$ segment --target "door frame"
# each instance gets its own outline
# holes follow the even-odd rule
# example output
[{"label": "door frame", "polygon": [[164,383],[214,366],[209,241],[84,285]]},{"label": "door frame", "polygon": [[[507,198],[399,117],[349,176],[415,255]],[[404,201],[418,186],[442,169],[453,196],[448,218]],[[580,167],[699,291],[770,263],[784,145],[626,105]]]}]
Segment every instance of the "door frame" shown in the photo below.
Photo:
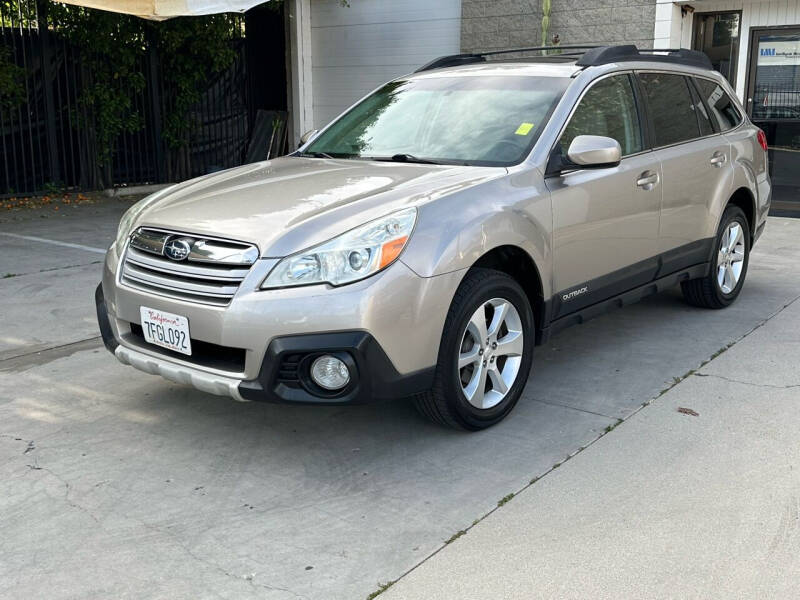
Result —
[{"label": "door frame", "polygon": [[732,79],[728,81],[735,90],[736,85],[739,57],[742,44],[742,32],[743,12],[740,8],[739,10],[726,10],[702,12],[695,12],[693,16],[691,42],[692,49],[702,51],[702,48],[698,48],[697,43],[699,35],[699,23],[702,18],[712,15],[733,14],[738,14],[739,18],[739,28],[736,41],[734,54],[731,60],[731,71]]},{"label": "door frame", "polygon": [[[800,23],[796,24],[771,26],[751,27],[749,34],[748,61],[747,66],[744,104],[748,117],[752,119],[753,94],[754,90],[757,67],[757,56],[755,52],[757,48],[757,41],[760,34],[767,32],[796,31],[800,36]],[[796,119],[767,119],[770,121],[796,121]]]}]

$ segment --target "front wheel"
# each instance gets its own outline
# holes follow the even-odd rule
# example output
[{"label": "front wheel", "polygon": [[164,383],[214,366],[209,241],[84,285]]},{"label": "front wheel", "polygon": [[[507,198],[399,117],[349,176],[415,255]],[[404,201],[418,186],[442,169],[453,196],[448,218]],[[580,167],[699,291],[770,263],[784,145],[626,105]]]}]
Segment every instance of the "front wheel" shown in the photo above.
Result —
[{"label": "front wheel", "polygon": [[738,297],[744,283],[749,261],[750,245],[749,224],[744,212],[738,206],[730,205],[724,211],[717,234],[715,245],[716,249],[709,274],[704,277],[682,282],[681,286],[684,297],[689,304],[700,307],[718,309],[728,306]]},{"label": "front wheel", "polygon": [[515,280],[504,273],[488,269],[472,269],[459,286],[447,317],[441,342],[433,389],[415,397],[415,404],[421,413],[436,423],[466,430],[480,430],[495,424],[504,418],[515,406],[525,385],[532,362],[534,335],[534,317],[526,294]]}]

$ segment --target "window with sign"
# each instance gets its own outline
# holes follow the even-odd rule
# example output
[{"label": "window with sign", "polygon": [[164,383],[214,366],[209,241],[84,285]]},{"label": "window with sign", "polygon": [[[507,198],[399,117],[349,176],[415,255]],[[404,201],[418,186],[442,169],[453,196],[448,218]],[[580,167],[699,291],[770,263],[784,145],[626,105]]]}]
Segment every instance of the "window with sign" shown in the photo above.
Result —
[{"label": "window with sign", "polygon": [[759,38],[756,50],[756,71],[752,102],[752,118],[757,119],[800,119],[800,35],[767,35]]}]

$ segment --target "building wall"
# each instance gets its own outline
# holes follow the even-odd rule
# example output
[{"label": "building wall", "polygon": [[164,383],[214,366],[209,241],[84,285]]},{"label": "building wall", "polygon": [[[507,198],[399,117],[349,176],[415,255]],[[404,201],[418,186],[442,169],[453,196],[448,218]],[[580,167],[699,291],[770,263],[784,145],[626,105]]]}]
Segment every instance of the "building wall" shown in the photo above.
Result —
[{"label": "building wall", "polygon": [[[771,0],[763,1],[741,0],[704,0],[687,3],[694,9],[694,14],[734,10],[742,11],[739,52],[737,64],[736,93],[744,103],[747,81],[747,72],[749,55],[750,29],[754,27],[763,27],[783,25],[800,25],[800,0]],[[694,18],[691,12],[681,13],[681,7],[685,2],[676,3],[668,0],[658,0],[657,15],[654,34],[656,48],[678,47],[691,47],[692,42]]]},{"label": "building wall", "polygon": [[[633,43],[644,48],[653,47],[656,0],[552,0],[548,43],[556,33],[562,45],[579,44],[614,44]],[[541,0],[462,0],[461,41],[462,51],[488,50],[541,45]]]},{"label": "building wall", "polygon": [[413,71],[423,64],[439,56],[458,53],[460,40],[461,0],[349,0],[349,6],[342,6],[341,0],[311,0],[311,43],[313,94],[313,123],[316,128],[323,127],[343,110],[384,82]]}]

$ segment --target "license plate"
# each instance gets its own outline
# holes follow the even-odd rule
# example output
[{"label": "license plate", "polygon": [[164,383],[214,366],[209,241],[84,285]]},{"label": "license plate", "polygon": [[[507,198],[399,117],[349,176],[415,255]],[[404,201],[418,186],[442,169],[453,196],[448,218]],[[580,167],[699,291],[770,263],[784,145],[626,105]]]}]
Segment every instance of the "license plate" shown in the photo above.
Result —
[{"label": "license plate", "polygon": [[145,307],[140,307],[141,325],[146,342],[187,355],[192,355],[188,318],[182,316]]}]

